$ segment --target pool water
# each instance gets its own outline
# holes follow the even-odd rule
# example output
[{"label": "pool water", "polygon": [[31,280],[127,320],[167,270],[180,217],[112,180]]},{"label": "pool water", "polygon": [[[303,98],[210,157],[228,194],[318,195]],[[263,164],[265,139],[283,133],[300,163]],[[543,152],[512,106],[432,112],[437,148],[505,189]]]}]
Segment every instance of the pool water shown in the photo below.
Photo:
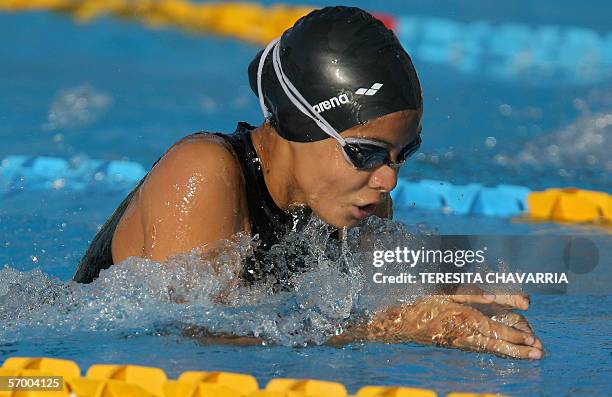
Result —
[{"label": "pool water", "polygon": [[[459,391],[501,392],[510,395],[608,395],[612,389],[612,301],[609,293],[560,295],[535,295],[526,315],[547,350],[544,360],[532,362],[413,344],[353,344],[340,349],[324,346],[297,347],[310,338],[319,342],[344,320],[359,294],[359,286],[326,267],[303,281],[301,295],[259,296],[256,305],[236,300],[226,308],[210,301],[216,287],[205,283],[192,305],[175,304],[159,294],[160,286],[175,279],[148,261],[136,261],[103,274],[102,279],[84,287],[69,282],[87,244],[128,190],[94,190],[0,191],[0,281],[0,361],[11,356],[49,356],[73,359],[83,368],[94,363],[130,363],[162,367],[170,377],[192,369],[253,373],[262,385],[272,377],[316,378],[343,382],[352,393],[364,384],[401,385],[431,388],[440,393]],[[612,68],[610,58],[612,33],[604,16],[611,6],[598,0],[588,6],[567,1],[492,6],[481,1],[439,2],[435,7],[419,0],[409,7],[398,1],[380,3],[365,1],[359,7],[413,19],[417,34],[400,38],[412,56],[424,89],[425,111],[422,151],[402,170],[401,177],[413,180],[428,178],[456,183],[515,184],[537,189],[570,186],[612,193]],[[248,86],[246,67],[259,48],[230,39],[189,35],[175,30],[151,30],[134,23],[105,18],[80,26],[66,16],[37,12],[0,15],[0,138],[0,159],[8,155],[42,155],[73,159],[131,160],[149,167],[167,147],[182,136],[198,130],[233,131],[237,121],[261,122],[258,102]],[[546,62],[534,58],[528,71],[507,70],[508,60],[484,41],[471,55],[475,65],[446,61],[418,43],[433,41],[424,34],[428,26],[451,26],[464,32],[478,21],[489,22],[489,32],[500,33],[505,23],[514,27],[503,31],[511,37],[552,25],[569,37],[600,37],[601,61],[584,66],[581,59],[553,54]],[[506,219],[459,216],[420,210],[398,203],[395,215],[398,226],[424,223],[446,234],[596,235],[610,242],[609,228],[515,222]],[[254,347],[203,345],[183,335],[183,328],[193,324],[235,333],[261,332],[277,343]],[[604,280],[612,278],[609,256],[601,256],[597,270]],[[193,262],[188,257],[175,260],[183,267]],[[569,73],[580,66],[586,73]],[[283,321],[272,321],[281,312]]]}]

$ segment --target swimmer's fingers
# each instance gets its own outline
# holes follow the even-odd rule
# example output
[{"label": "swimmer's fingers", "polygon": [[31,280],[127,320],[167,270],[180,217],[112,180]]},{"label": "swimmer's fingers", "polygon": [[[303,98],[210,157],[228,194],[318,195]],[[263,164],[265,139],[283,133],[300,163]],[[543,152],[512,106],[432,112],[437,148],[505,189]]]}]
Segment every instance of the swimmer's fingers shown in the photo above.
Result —
[{"label": "swimmer's fingers", "polygon": [[511,327],[513,327],[525,332],[533,333],[533,331],[525,318],[521,314],[513,312],[511,308],[494,303],[489,304],[472,304],[471,306],[496,321]]},{"label": "swimmer's fingers", "polygon": [[495,299],[495,303],[499,304],[505,307],[513,308],[522,310],[526,310],[529,308],[530,300],[529,295],[522,293],[510,294],[512,295],[504,294],[497,294]]},{"label": "swimmer's fingers", "polygon": [[527,320],[524,316],[496,303],[484,305],[478,304],[470,305],[488,316],[493,320],[504,325],[534,336],[535,342],[531,345],[542,350],[542,343],[534,334],[533,330]]},{"label": "swimmer's fingers", "polygon": [[538,359],[542,357],[541,343],[530,333],[524,332],[492,320],[487,318],[482,318],[477,323],[477,328],[481,336],[476,335],[473,342],[478,346],[485,349],[490,352],[496,353],[518,358],[525,358]]},{"label": "swimmer's fingers", "polygon": [[529,334],[532,334],[534,338],[534,342],[530,345],[540,349],[544,348],[541,342],[535,335],[530,325],[525,317],[518,313],[507,311],[494,316],[493,315],[492,320],[499,322],[505,325]]},{"label": "swimmer's fingers", "polygon": [[484,336],[505,341],[516,344],[531,346],[535,343],[535,337],[530,333],[524,332],[508,326],[483,316],[476,324],[477,330]]},{"label": "swimmer's fingers", "polygon": [[456,293],[453,295],[448,296],[453,302],[463,304],[490,304],[495,302],[496,297],[494,294],[488,293],[484,291],[475,285],[471,284],[463,284],[457,288]]},{"label": "swimmer's fingers", "polygon": [[532,329],[525,317],[518,313],[508,310],[498,312],[497,314],[491,316],[491,320],[492,319],[507,326],[512,327],[521,331],[529,333],[533,333]]},{"label": "swimmer's fingers", "polygon": [[478,334],[468,338],[462,342],[460,340],[457,347],[461,347],[473,350],[483,351],[509,357],[524,359],[538,359],[542,358],[543,354],[542,350],[534,347],[516,344],[503,340],[485,336],[486,335]]},{"label": "swimmer's fingers", "polygon": [[472,304],[488,304],[495,303],[508,308],[513,308],[523,310],[527,310],[530,303],[529,295],[522,293],[510,294],[495,294],[485,291],[473,284],[463,284],[458,287],[455,294],[450,297],[455,303]]}]

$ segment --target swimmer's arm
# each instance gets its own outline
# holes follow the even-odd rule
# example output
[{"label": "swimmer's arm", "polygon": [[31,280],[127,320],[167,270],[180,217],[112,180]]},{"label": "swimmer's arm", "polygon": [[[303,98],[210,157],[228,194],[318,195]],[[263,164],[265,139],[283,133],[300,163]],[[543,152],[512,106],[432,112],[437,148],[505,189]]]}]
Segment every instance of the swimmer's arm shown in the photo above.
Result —
[{"label": "swimmer's arm", "polygon": [[229,238],[242,229],[241,210],[241,175],[233,155],[223,146],[208,140],[191,140],[174,146],[158,163],[150,173],[142,187],[140,204],[141,208],[144,237],[142,257],[164,262],[170,255],[187,252],[195,248],[205,248],[220,240]]},{"label": "swimmer's arm", "polygon": [[234,345],[243,346],[262,345],[265,343],[264,339],[253,336],[243,336],[235,335],[224,332],[212,332],[204,327],[191,325],[185,328],[181,332],[183,336],[196,340],[200,345]]},{"label": "swimmer's arm", "polygon": [[515,358],[539,358],[543,356],[542,343],[532,334],[506,325],[490,318],[474,308],[454,302],[447,297],[437,296],[422,299],[410,304],[404,304],[387,308],[378,312],[367,322],[362,320],[348,327],[343,334],[333,337],[326,343],[336,346],[357,341],[376,341],[401,343],[410,341],[491,353]]}]

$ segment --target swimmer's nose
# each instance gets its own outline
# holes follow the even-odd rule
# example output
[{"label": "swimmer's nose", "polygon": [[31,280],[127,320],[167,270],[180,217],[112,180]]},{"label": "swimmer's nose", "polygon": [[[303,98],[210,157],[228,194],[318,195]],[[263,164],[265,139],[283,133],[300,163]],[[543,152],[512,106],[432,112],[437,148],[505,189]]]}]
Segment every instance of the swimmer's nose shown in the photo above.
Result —
[{"label": "swimmer's nose", "polygon": [[394,189],[397,184],[397,178],[398,170],[395,170],[387,166],[381,166],[373,172],[370,177],[369,183],[369,187],[376,190],[387,192],[389,192]]}]

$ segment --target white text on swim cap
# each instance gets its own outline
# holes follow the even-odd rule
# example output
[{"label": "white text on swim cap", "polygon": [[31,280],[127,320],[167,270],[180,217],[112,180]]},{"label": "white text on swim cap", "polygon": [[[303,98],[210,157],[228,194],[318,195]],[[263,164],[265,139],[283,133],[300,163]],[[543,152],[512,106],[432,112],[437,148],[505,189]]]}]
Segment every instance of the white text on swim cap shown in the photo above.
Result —
[{"label": "white text on swim cap", "polygon": [[[321,113],[332,108],[336,107],[349,102],[349,98],[346,94],[342,94],[337,96],[321,102],[313,106],[313,110],[318,113]],[[370,96],[374,95],[382,88],[383,84],[381,83],[375,83],[369,88],[358,88],[354,94],[361,95],[366,95]]]},{"label": "white text on swim cap", "polygon": [[332,108],[336,107],[349,102],[349,98],[348,98],[347,94],[341,94],[337,96],[321,102],[313,106],[313,110],[318,113],[321,113]]}]

